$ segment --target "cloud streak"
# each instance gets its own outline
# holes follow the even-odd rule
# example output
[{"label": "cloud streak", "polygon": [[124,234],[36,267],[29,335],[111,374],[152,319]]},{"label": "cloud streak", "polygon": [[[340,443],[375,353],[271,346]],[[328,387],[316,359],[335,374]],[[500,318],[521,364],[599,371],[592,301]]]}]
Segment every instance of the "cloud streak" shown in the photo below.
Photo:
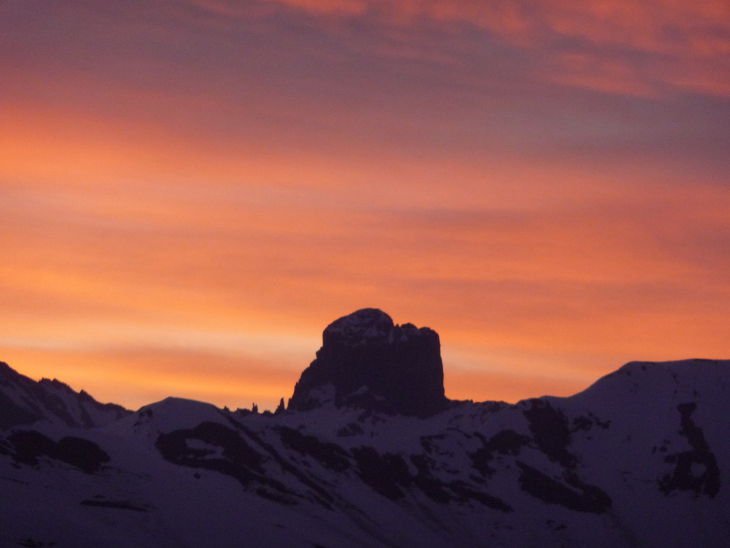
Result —
[{"label": "cloud streak", "polygon": [[[699,5],[673,0],[655,0],[639,3],[623,1],[607,3],[599,0],[577,3],[549,0],[533,2],[500,1],[487,3],[478,1],[436,2],[429,0],[410,0],[406,2],[385,2],[379,0],[270,0],[267,4],[299,10],[320,18],[343,19],[349,23],[364,21],[389,28],[388,35],[395,44],[413,40],[409,30],[416,32],[427,24],[446,29],[454,36],[464,27],[478,29],[486,34],[486,40],[496,40],[522,50],[539,50],[547,52],[542,64],[543,77],[559,83],[610,93],[645,96],[663,93],[665,86],[677,90],[726,96],[730,91],[730,67],[726,61],[730,48],[730,11],[726,2],[713,0]],[[203,9],[229,17],[242,18],[251,13],[249,9],[235,9],[232,3],[201,1],[194,3]]]},{"label": "cloud streak", "polygon": [[[37,0],[2,3],[0,117],[0,244],[5,259],[0,267],[2,358],[35,375],[62,376],[107,398],[133,402],[135,389],[148,396],[172,390],[234,406],[234,392],[276,403],[313,356],[326,322],[362,306],[381,306],[398,320],[430,325],[443,335],[448,394],[457,397],[512,399],[545,391],[566,394],[624,361],[720,355],[726,352],[730,230],[726,210],[730,161],[726,4],[510,2],[224,1],[52,4]],[[236,377],[230,389],[221,385],[226,374]]]}]

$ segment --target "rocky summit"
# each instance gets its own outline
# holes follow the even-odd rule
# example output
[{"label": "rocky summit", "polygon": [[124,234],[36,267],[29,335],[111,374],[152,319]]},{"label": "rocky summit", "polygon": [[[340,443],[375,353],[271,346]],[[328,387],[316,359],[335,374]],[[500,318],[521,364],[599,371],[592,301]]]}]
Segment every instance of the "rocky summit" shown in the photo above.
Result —
[{"label": "rocky summit", "polygon": [[444,409],[448,403],[444,393],[442,364],[439,335],[428,327],[419,328],[412,324],[395,325],[390,316],[381,310],[366,308],[340,318],[329,325],[323,332],[323,344],[316,354],[316,358],[301,375],[289,404],[290,410],[308,410],[330,403],[338,407],[346,406],[387,413],[423,417],[430,416]]}]

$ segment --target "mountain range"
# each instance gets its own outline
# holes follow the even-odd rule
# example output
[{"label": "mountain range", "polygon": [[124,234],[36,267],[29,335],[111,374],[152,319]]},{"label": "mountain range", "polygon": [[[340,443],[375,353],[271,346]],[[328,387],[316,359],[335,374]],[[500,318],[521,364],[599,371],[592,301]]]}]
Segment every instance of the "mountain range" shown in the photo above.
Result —
[{"label": "mountain range", "polygon": [[64,547],[393,546],[401,547],[500,546],[727,546],[730,535],[730,361],[697,359],[658,363],[630,362],[574,396],[525,399],[515,404],[450,400],[445,396],[439,336],[433,329],[396,324],[378,309],[362,309],[335,321],[324,330],[322,345],[298,381],[289,402],[274,413],[221,409],[211,404],[172,397],[131,411],[114,404],[103,404],[57,380],[34,381],[0,362],[0,546]]}]

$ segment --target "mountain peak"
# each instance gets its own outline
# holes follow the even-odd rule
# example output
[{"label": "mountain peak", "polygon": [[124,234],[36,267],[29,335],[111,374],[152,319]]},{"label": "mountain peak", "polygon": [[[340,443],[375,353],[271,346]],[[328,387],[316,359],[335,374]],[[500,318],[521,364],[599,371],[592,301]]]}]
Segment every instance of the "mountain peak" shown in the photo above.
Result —
[{"label": "mountain peak", "polygon": [[323,332],[323,345],[317,353],[317,357],[302,374],[290,402],[290,408],[304,410],[318,407],[330,399],[338,406],[349,406],[391,413],[416,416],[432,415],[447,406],[443,385],[443,368],[440,353],[439,334],[428,328],[418,328],[412,324],[395,325],[390,316],[379,309],[365,308],[342,317],[331,323]]},{"label": "mountain peak", "polygon": [[70,427],[89,428],[112,422],[126,415],[130,412],[117,404],[103,404],[98,402],[85,391],[76,392],[68,385],[56,379],[51,380],[46,378],[36,381],[17,372],[5,362],[0,362],[0,429],[15,426],[32,424],[41,421],[58,424],[63,424]]},{"label": "mountain peak", "polygon": [[19,374],[4,361],[0,361],[0,378],[7,378],[19,376]]},{"label": "mountain peak", "polygon": [[323,333],[323,344],[364,344],[370,341],[387,339],[394,326],[394,322],[389,315],[379,309],[371,308],[363,308],[336,320],[326,327]]}]

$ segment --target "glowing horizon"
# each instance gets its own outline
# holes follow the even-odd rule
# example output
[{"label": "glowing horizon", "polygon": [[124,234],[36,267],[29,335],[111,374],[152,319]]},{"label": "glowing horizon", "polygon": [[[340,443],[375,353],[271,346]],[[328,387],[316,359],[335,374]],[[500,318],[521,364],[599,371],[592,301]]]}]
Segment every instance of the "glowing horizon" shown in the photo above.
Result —
[{"label": "glowing horizon", "polygon": [[157,1],[132,6],[82,1],[63,5],[34,0],[0,5],[0,203],[0,245],[6,259],[0,267],[0,359],[29,377],[55,377],[100,399],[133,407],[171,395],[207,400],[221,406],[273,408],[312,360],[326,324],[361,307],[381,307],[398,322],[433,327],[441,335],[447,395],[455,399],[513,400],[546,394],[570,395],[628,361],[728,357],[730,288],[730,7],[726,2],[581,2],[457,2],[353,0]]}]

